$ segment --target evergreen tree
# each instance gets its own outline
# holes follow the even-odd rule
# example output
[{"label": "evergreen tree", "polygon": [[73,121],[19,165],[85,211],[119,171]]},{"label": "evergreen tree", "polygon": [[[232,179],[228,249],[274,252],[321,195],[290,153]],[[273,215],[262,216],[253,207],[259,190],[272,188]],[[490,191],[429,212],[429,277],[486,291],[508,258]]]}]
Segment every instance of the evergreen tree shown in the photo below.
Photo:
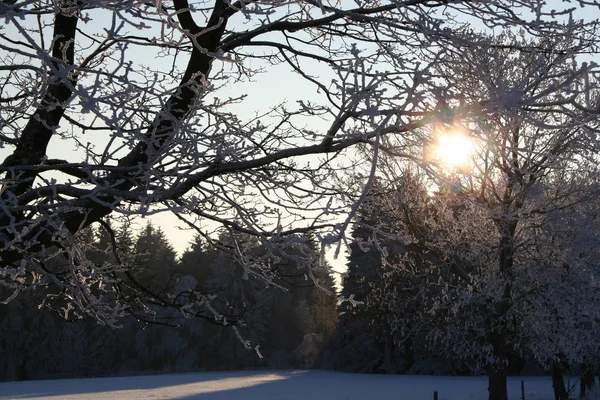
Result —
[{"label": "evergreen tree", "polygon": [[177,255],[171,244],[167,240],[163,231],[159,228],[154,227],[149,221],[148,223],[137,236],[136,242],[134,248],[133,269],[134,274],[142,285],[152,292],[159,294],[166,294],[176,283],[175,271],[177,264]]},{"label": "evergreen tree", "polygon": [[212,274],[210,265],[218,255],[218,250],[209,244],[201,237],[197,234],[194,238],[188,249],[183,253],[179,260],[177,268],[178,273],[183,276],[190,275],[196,280],[200,287],[204,287]]},{"label": "evergreen tree", "polygon": [[277,277],[275,283],[283,290],[275,290],[272,296],[273,305],[269,317],[269,327],[267,343],[267,352],[275,355],[271,361],[273,366],[294,366],[311,367],[317,365],[325,343],[329,340],[337,322],[336,303],[334,284],[327,265],[321,265],[315,239],[308,235],[298,236],[288,238],[287,246],[282,246],[282,251],[272,265]]},{"label": "evergreen tree", "polygon": [[384,256],[395,246],[391,233],[386,231],[380,222],[387,217],[383,214],[382,203],[386,190],[376,181],[357,214],[357,219],[354,224],[346,273],[344,277],[339,308],[339,323],[331,345],[333,350],[332,367],[354,372],[371,373],[396,373],[406,371],[407,366],[396,345],[395,332],[391,324],[389,303],[378,293],[385,284],[385,280],[390,278],[385,276]]},{"label": "evergreen tree", "polygon": [[[379,373],[402,373],[409,372],[433,374],[462,372],[464,365],[450,363],[436,355],[436,350],[430,346],[426,339],[429,327],[436,323],[425,311],[433,307],[431,299],[437,298],[446,288],[439,283],[454,280],[452,271],[459,265],[466,269],[465,260],[454,258],[455,254],[446,254],[430,244],[429,236],[441,234],[438,222],[447,216],[440,212],[439,203],[447,202],[440,197],[436,199],[430,195],[421,179],[410,170],[405,170],[397,179],[385,186],[379,180],[371,189],[368,197],[359,210],[354,226],[347,271],[341,292],[340,319],[332,345],[333,352],[332,367],[356,372]],[[456,249],[457,255],[466,249]]]}]

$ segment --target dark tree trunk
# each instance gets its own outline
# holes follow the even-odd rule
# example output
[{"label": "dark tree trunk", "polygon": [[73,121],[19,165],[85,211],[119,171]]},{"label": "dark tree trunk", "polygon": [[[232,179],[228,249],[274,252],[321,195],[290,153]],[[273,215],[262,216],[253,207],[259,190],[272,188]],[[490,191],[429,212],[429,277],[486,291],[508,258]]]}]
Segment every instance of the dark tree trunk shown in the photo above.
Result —
[{"label": "dark tree trunk", "polygon": [[[499,233],[501,234],[499,260],[500,275],[504,282],[504,289],[500,301],[495,304],[493,312],[487,321],[488,337],[489,343],[492,345],[497,363],[489,367],[488,378],[488,382],[489,400],[508,400],[507,390],[508,354],[509,331],[505,323],[501,322],[510,309],[512,294],[514,254],[514,240],[517,222],[509,219],[502,219],[499,223]],[[507,188],[508,191],[506,195],[509,196],[510,188]]]},{"label": "dark tree trunk", "polygon": [[489,400],[508,400],[507,389],[507,366],[503,364],[490,367],[488,374],[488,382]]},{"label": "dark tree trunk", "polygon": [[409,370],[415,362],[415,358],[414,349],[412,338],[409,337],[406,341],[405,344],[404,349],[405,367],[405,371]]},{"label": "dark tree trunk", "polygon": [[588,366],[584,364],[582,367],[580,386],[580,397],[585,397],[588,393],[593,387],[595,383],[595,378],[593,370]]},{"label": "dark tree trunk", "polygon": [[563,377],[563,371],[559,363],[554,363],[552,370],[552,380],[555,400],[568,400],[568,394],[565,385]]}]

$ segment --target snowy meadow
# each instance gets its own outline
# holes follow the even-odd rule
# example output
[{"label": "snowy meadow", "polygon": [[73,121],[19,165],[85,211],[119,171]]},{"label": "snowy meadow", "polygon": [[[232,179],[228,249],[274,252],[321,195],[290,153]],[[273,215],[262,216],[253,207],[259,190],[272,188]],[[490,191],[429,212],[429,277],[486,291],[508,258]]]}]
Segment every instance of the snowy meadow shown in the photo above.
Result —
[{"label": "snowy meadow", "polygon": [[[302,371],[298,370],[282,371],[270,371],[217,372],[89,379],[73,379],[0,383],[0,399],[149,399],[189,399],[218,400],[233,399],[256,400],[270,399],[283,400],[325,399],[330,400],[433,400],[433,391],[438,390],[439,400],[484,400],[488,397],[486,377],[466,377],[352,374],[324,371]],[[525,400],[552,400],[553,395],[550,377],[537,376],[533,377],[510,377],[508,384],[509,400],[521,400],[520,381],[525,380]]]},{"label": "snowy meadow", "polygon": [[[158,0],[1,0],[0,7],[0,229],[0,382],[0,398],[95,399],[173,398],[180,399],[575,400],[580,377],[583,391],[593,388],[600,365],[600,0]],[[509,373],[522,373],[525,365],[553,376],[527,378],[523,394],[520,377],[506,380]],[[42,381],[38,378],[120,376],[116,378]],[[168,375],[188,371],[243,371],[255,371]],[[489,377],[465,377],[474,367]],[[327,262],[330,253],[338,256],[339,269]],[[323,370],[356,372],[373,375],[350,375]]]}]

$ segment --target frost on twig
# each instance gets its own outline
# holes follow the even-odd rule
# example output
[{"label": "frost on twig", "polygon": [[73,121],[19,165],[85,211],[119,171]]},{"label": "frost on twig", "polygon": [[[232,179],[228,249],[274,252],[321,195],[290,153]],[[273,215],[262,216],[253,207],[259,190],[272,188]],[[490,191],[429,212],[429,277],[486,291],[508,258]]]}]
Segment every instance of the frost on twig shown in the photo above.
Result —
[{"label": "frost on twig", "polygon": [[[0,31],[0,141],[4,160],[0,166],[0,283],[12,293],[44,292],[41,302],[74,319],[86,314],[112,326],[127,312],[141,321],[162,322],[158,308],[233,326],[244,319],[221,310],[228,302],[188,287],[177,293],[160,292],[140,281],[133,262],[118,251],[117,235],[100,221],[168,213],[209,243],[223,242],[248,282],[286,290],[275,262],[287,262],[311,285],[326,290],[322,275],[329,267],[323,262],[325,249],[335,245],[338,257],[351,236],[348,231],[376,180],[383,153],[415,161],[423,144],[423,128],[448,124],[453,118],[476,118],[479,125],[524,107],[535,111],[528,116],[541,128],[561,125],[572,132],[594,123],[597,113],[593,64],[565,69],[550,77],[554,82],[534,94],[498,78],[493,91],[483,92],[476,100],[468,99],[447,79],[458,64],[471,69],[481,64],[476,56],[494,50],[540,55],[550,65],[568,53],[595,53],[597,21],[577,23],[572,11],[556,12],[528,1],[450,2],[415,1],[398,3],[316,1],[296,2],[275,0],[203,3],[129,1],[51,2],[34,1],[0,4],[0,15],[6,22]],[[510,26],[542,41],[509,43],[477,33],[461,22],[472,18],[489,27]],[[86,229],[101,225],[111,238],[109,262],[92,261],[88,255],[98,250],[84,236]],[[539,84],[541,66],[526,77],[530,88]],[[264,253],[253,250],[239,235],[261,245]],[[570,122],[574,113],[582,118],[577,125]],[[490,57],[488,68],[493,70],[497,58]],[[570,118],[554,119],[561,112]],[[307,244],[315,237],[321,243]]]}]

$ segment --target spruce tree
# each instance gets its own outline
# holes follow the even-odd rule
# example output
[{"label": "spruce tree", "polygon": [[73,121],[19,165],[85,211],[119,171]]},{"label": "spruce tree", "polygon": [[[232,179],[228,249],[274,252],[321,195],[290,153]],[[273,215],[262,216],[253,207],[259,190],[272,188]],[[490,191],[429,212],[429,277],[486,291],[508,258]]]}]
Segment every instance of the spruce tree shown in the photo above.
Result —
[{"label": "spruce tree", "polygon": [[134,254],[133,265],[135,274],[141,283],[148,289],[158,294],[163,294],[172,289],[176,282],[175,275],[176,262],[177,254],[161,229],[154,227],[149,221],[139,234],[134,247]]},{"label": "spruce tree", "polygon": [[402,372],[404,366],[399,361],[392,327],[389,320],[389,307],[386,300],[378,295],[378,289],[382,287],[386,279],[383,258],[393,243],[388,232],[382,229],[382,221],[385,217],[382,213],[381,200],[386,190],[377,181],[370,191],[368,197],[358,211],[356,220],[354,224],[346,273],[343,280],[339,310],[339,323],[332,344],[333,352],[332,367],[354,372],[373,373],[391,373]]}]

